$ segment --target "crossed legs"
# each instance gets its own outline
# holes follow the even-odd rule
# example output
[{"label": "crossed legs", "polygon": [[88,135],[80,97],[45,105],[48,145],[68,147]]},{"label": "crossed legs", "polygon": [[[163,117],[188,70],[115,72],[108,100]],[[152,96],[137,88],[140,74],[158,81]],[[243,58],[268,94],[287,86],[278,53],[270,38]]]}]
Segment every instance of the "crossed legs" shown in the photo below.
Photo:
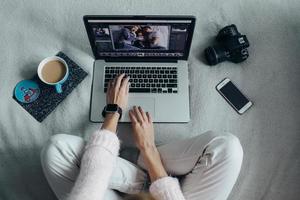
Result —
[{"label": "crossed legs", "polygon": [[[180,177],[181,188],[187,200],[205,199],[220,200],[225,200],[230,193],[237,179],[240,170],[243,157],[243,151],[239,141],[236,137],[230,134],[221,134],[209,131],[193,138],[178,141],[158,147],[162,159],[167,172],[171,175]],[[64,199],[71,190],[73,186],[80,169],[80,162],[84,149],[85,143],[82,138],[76,136],[61,134],[53,136],[42,150],[41,157],[42,166],[46,177],[53,191],[59,199]],[[117,191],[125,193],[138,193],[144,189],[148,181],[147,175],[143,170],[145,167],[142,157],[138,158],[138,166],[122,158],[118,158],[116,167],[110,180],[109,187],[105,196],[105,199],[113,200],[122,199],[122,196]]]}]

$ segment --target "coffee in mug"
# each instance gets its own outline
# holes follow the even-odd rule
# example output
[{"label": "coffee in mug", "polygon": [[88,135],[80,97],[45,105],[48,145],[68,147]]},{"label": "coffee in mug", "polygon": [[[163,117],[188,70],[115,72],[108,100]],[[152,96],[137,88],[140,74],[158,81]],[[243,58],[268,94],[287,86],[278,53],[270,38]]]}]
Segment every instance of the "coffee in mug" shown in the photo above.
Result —
[{"label": "coffee in mug", "polygon": [[38,71],[38,75],[41,81],[49,85],[51,85],[55,86],[57,93],[62,93],[62,84],[67,80],[69,73],[68,66],[66,62],[61,58],[57,56],[54,56],[46,58],[39,64]]},{"label": "coffee in mug", "polygon": [[42,76],[45,81],[49,83],[56,83],[63,79],[66,73],[66,68],[62,62],[58,60],[52,60],[54,61],[49,61],[49,62],[45,64],[42,70]]}]

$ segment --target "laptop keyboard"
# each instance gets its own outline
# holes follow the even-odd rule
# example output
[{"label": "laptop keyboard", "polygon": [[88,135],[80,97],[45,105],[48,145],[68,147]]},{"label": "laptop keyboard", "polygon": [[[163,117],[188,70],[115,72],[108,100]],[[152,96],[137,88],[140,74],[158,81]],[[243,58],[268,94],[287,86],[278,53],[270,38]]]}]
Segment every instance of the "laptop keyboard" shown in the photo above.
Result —
[{"label": "laptop keyboard", "polygon": [[177,76],[177,67],[128,67],[122,67],[106,66],[105,69],[104,92],[107,92],[107,87],[110,80],[114,78],[118,75],[124,73],[130,77],[130,83],[129,92],[132,93],[178,93]]}]

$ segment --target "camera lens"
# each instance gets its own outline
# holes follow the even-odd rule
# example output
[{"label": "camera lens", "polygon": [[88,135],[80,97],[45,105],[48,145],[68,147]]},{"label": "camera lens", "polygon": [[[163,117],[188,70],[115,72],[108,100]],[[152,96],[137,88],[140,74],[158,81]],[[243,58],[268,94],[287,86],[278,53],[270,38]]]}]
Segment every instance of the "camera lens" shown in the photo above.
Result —
[{"label": "camera lens", "polygon": [[212,46],[214,47],[209,47],[205,49],[205,56],[207,61],[209,65],[215,65],[226,60],[227,58],[227,54],[225,50],[226,49],[220,48],[222,47]]},{"label": "camera lens", "polygon": [[223,42],[225,40],[234,36],[239,36],[240,34],[237,29],[237,27],[233,24],[228,26],[227,26],[221,29],[218,34],[216,38],[217,41],[219,42]]},{"label": "camera lens", "polygon": [[217,56],[213,48],[211,47],[209,47],[205,49],[205,56],[207,61],[209,65],[216,65],[218,63],[217,58]]}]

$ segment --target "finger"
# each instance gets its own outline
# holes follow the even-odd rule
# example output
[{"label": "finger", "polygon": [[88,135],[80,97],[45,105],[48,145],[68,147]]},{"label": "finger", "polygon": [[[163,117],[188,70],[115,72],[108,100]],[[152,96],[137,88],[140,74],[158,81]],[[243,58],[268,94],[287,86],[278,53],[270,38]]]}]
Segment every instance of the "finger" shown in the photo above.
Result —
[{"label": "finger", "polygon": [[127,85],[129,82],[130,77],[128,75],[124,80],[123,78],[120,88],[120,90],[124,90],[122,91],[126,92],[127,86]]},{"label": "finger", "polygon": [[114,82],[115,89],[119,90],[118,89],[120,88],[121,82],[123,78],[125,75],[124,73],[116,77],[115,84]]},{"label": "finger", "polygon": [[112,81],[114,80],[110,80],[107,87],[107,92],[109,92],[111,90],[112,86]]},{"label": "finger", "polygon": [[149,112],[146,112],[147,118],[149,123],[153,123],[152,117],[151,116]]},{"label": "finger", "polygon": [[126,94],[130,93],[129,92],[130,82],[128,82],[126,89]]},{"label": "finger", "polygon": [[114,89],[114,87],[115,81],[116,80],[112,79],[109,84],[110,89],[108,90],[110,94]]},{"label": "finger", "polygon": [[113,85],[112,87],[113,82],[112,84],[113,80],[110,80],[107,87],[106,98],[107,96],[107,101],[108,103],[111,93],[112,89],[113,91]]},{"label": "finger", "polygon": [[117,77],[116,77],[112,79],[111,80],[111,86],[113,86],[116,81],[115,81]]},{"label": "finger", "polygon": [[142,120],[147,122],[148,120],[146,114],[140,106],[138,108],[143,118],[144,119]]},{"label": "finger", "polygon": [[141,122],[143,122],[143,118],[142,115],[136,105],[135,107],[134,105],[133,110],[134,108],[134,112],[138,121]]},{"label": "finger", "polygon": [[134,123],[138,122],[138,121],[133,111],[131,110],[129,110],[129,114],[131,122]]}]

